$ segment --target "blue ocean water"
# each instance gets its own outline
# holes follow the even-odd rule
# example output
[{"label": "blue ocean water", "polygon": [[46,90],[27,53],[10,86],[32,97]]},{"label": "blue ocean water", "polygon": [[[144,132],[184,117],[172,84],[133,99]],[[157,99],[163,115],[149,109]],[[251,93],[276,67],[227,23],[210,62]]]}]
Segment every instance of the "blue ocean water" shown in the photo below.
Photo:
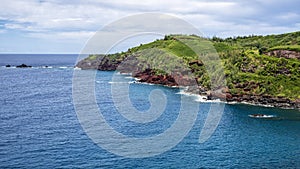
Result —
[{"label": "blue ocean water", "polygon": [[[296,110],[287,110],[239,104],[233,105],[226,105],[221,121],[210,139],[203,143],[198,142],[200,132],[210,107],[211,103],[201,103],[198,115],[194,126],[185,138],[177,145],[171,149],[159,155],[145,158],[128,158],[116,155],[100,147],[92,141],[84,131],[77,118],[72,99],[72,79],[77,55],[9,55],[1,54],[0,60],[0,168],[243,168],[300,168],[300,112]],[[130,137],[144,138],[156,135],[163,132],[170,127],[177,118],[180,107],[181,96],[179,89],[153,85],[131,83],[129,88],[132,105],[139,110],[147,110],[151,106],[148,99],[149,94],[156,89],[164,92],[168,101],[164,112],[156,121],[145,124],[140,124],[128,121],[118,113],[111,95],[112,77],[115,72],[97,72],[95,79],[95,87],[96,99],[103,116],[115,130]],[[254,119],[247,116],[256,113],[272,114],[282,118],[281,120]],[[19,65],[23,63],[34,66],[28,69],[6,68],[5,65]],[[191,103],[197,99],[189,96]],[[125,76],[128,81],[133,80]]]}]

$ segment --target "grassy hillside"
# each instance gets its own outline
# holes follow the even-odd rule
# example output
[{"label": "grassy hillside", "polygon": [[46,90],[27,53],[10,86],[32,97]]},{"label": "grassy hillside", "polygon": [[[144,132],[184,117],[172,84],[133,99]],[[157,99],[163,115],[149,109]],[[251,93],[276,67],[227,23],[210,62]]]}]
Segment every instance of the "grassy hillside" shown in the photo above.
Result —
[{"label": "grassy hillside", "polygon": [[[209,60],[200,60],[196,53],[183,42],[187,42],[196,46],[200,49],[202,53],[211,53],[214,49],[221,59],[230,93],[235,94],[258,95],[281,96],[293,100],[300,99],[300,60],[296,58],[290,58],[271,56],[266,53],[275,50],[283,50],[300,52],[300,32],[296,32],[278,35],[238,37],[222,39],[215,37],[210,39],[206,39],[193,35],[171,35],[167,36],[163,39],[158,40],[129,49],[128,51],[111,55],[108,56],[111,63],[121,62],[125,58],[129,56],[134,56],[145,62],[156,66],[156,74],[168,74],[168,68],[172,69],[176,68],[177,61],[174,56],[183,61],[185,65],[190,67],[199,85],[200,85],[208,90],[217,87],[210,83],[212,78],[219,78],[220,71],[223,71],[221,66],[210,67]],[[149,54],[150,49],[158,49],[164,52],[154,52]],[[92,54],[87,60],[92,60],[98,57]],[[213,74],[209,76],[206,70],[214,70]],[[155,60],[149,56],[155,56]],[[209,44],[203,43],[206,40]],[[213,60],[215,58],[209,58]]]},{"label": "grassy hillside", "polygon": [[226,70],[227,79],[227,83],[232,93],[240,93],[261,95],[282,96],[293,100],[300,98],[300,61],[297,59],[289,59],[282,57],[269,56],[264,53],[274,50],[281,50],[300,51],[300,32],[296,32],[292,33],[278,35],[258,36],[241,37],[224,39],[214,38],[212,40],[218,52],[224,63],[224,66]]}]

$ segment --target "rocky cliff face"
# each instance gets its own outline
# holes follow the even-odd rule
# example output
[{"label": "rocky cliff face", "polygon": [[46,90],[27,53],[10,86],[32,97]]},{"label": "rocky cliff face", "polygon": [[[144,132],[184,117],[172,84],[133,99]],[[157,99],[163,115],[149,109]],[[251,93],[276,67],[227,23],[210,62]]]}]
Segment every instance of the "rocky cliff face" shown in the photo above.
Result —
[{"label": "rocky cliff face", "polygon": [[175,73],[171,75],[157,75],[154,73],[156,72],[151,69],[146,69],[146,70],[139,72],[134,72],[132,75],[140,80],[138,81],[140,82],[144,82],[148,83],[157,84],[174,87],[178,87],[180,86],[184,87],[189,86],[193,86],[197,85],[196,80],[187,76],[185,76],[179,73]]},{"label": "rocky cliff face", "polygon": [[100,56],[94,59],[85,59],[77,63],[76,67],[80,68],[84,70],[85,69],[93,69],[107,71],[111,71],[116,70],[118,66],[121,62],[119,61],[113,61],[106,56],[102,55],[104,56]]},{"label": "rocky cliff face", "polygon": [[276,50],[272,51],[265,53],[266,55],[278,57],[281,58],[279,57],[290,58],[295,58],[300,60],[300,52],[287,50]]}]

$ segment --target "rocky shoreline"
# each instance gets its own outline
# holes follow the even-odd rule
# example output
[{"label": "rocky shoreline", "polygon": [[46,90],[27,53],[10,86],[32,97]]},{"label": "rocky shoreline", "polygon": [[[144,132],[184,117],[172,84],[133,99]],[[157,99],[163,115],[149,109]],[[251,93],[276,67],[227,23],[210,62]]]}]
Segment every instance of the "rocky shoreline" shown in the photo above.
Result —
[{"label": "rocky shoreline", "polygon": [[[198,95],[203,96],[207,98],[207,100],[216,100],[218,99],[224,102],[231,103],[244,103],[261,106],[275,107],[289,109],[300,109],[300,98],[294,101],[284,97],[277,97],[266,95],[237,94],[231,93],[228,87],[222,87],[216,90],[211,91],[200,86],[195,83],[195,79],[190,79],[182,74],[162,75],[156,75],[154,71],[150,69],[146,69],[142,71],[136,67],[125,70],[121,68],[120,70],[118,67],[121,62],[111,62],[104,58],[99,59],[91,61],[85,60],[81,61],[75,66],[82,69],[96,69],[102,71],[113,71],[117,70],[123,73],[130,73],[134,77],[138,79],[138,82],[157,84],[172,87],[187,87],[185,92]],[[239,88],[245,88],[241,84],[237,84]]]},{"label": "rocky shoreline", "polygon": [[[167,76],[154,75],[149,69],[148,71],[140,72],[132,74],[133,77],[137,78],[139,82],[149,83],[162,85],[172,87],[187,86],[186,93],[196,94],[204,96],[209,100],[214,100],[218,99],[225,102],[232,103],[236,102],[241,103],[245,103],[254,105],[265,106],[276,107],[288,109],[300,109],[300,100],[293,101],[289,99],[282,97],[275,97],[267,95],[258,95],[236,94],[232,94],[227,87],[223,87],[217,90],[213,91],[207,90],[199,86],[196,89],[194,85],[190,86],[188,85],[192,82],[186,79],[181,79],[177,77]],[[178,85],[177,82],[178,82],[184,85]]]}]

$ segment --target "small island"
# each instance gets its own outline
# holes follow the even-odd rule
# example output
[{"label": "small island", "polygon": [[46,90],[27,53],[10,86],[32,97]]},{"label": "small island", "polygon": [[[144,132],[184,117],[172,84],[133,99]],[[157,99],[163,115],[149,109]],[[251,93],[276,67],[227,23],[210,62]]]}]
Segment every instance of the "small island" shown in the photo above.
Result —
[{"label": "small island", "polygon": [[[129,49],[125,52],[105,55],[91,55],[77,63],[76,67],[83,69],[95,69],[105,71],[119,71],[122,73],[128,73],[137,78],[139,82],[143,82],[175,87],[188,86],[194,81],[196,81],[198,88],[187,88],[187,92],[206,96],[208,100],[218,99],[228,102],[242,102],[257,105],[261,105],[285,108],[300,109],[300,32],[293,32],[284,34],[276,35],[258,36],[254,35],[239,37],[232,37],[223,39],[217,37],[209,38],[205,38],[194,35],[167,35],[161,39]],[[185,39],[196,45],[201,40],[208,40],[214,48],[221,60],[226,80],[226,85],[214,86],[210,83],[211,79],[206,70],[204,62],[200,60],[196,53],[178,39]],[[160,65],[160,60],[166,60],[166,54],[174,55],[184,61],[184,65],[190,69],[193,74],[193,79],[190,79],[188,75],[183,71],[174,72],[166,71],[169,67],[176,69],[175,61],[170,60],[164,65]],[[148,49],[159,49],[164,51],[164,54],[154,53],[156,59],[151,60],[142,52]],[[156,65],[164,66],[164,68],[150,68]],[[218,68],[215,68],[217,73]]]}]

